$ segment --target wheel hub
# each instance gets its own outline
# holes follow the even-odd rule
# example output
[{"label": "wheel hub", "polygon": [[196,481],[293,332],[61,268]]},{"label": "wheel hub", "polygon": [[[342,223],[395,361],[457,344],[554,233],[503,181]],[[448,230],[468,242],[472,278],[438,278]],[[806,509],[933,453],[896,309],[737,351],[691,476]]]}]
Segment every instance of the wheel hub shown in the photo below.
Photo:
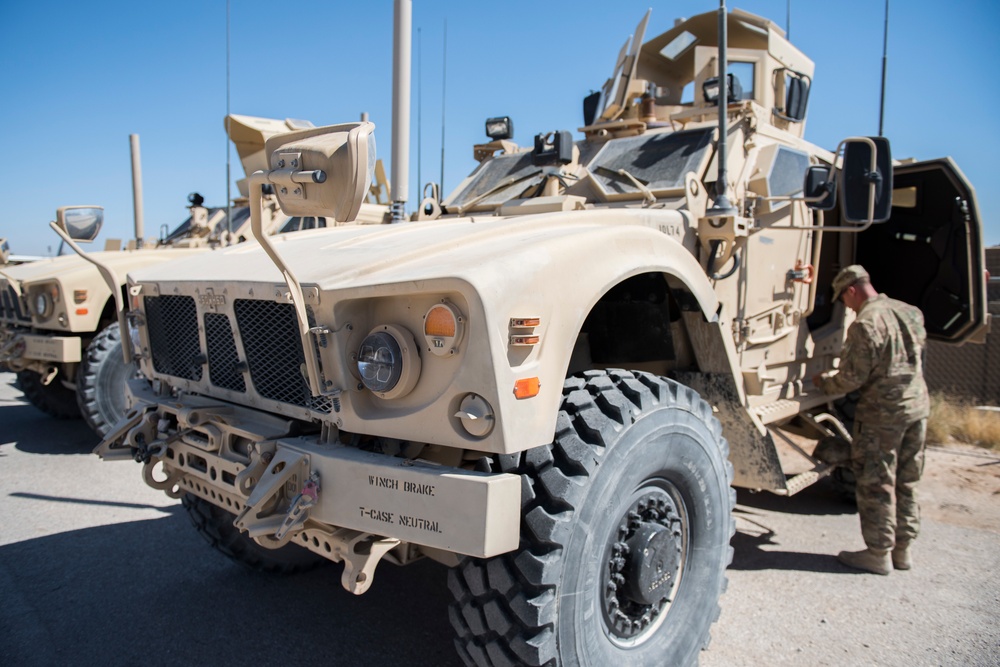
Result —
[{"label": "wheel hub", "polygon": [[619,641],[630,642],[642,641],[642,635],[659,625],[671,601],[678,584],[684,559],[684,537],[681,515],[672,497],[659,487],[640,492],[624,513],[614,533],[609,536],[609,555],[605,568],[604,614],[610,630]]},{"label": "wheel hub", "polygon": [[657,523],[645,521],[640,523],[638,530],[626,542],[629,552],[628,560],[623,572],[626,584],[624,592],[629,599],[640,605],[653,605],[660,601],[671,588],[678,568],[680,552],[678,542],[668,528]]}]

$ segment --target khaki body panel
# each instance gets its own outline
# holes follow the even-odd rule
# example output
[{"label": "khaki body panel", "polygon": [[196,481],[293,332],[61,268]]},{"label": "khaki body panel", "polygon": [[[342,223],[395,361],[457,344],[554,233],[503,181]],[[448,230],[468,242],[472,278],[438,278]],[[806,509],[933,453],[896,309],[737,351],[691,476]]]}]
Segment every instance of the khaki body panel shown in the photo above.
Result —
[{"label": "khaki body panel", "polygon": [[[49,285],[56,284],[59,288],[59,301],[54,304],[53,313],[45,321],[38,321],[37,315],[33,319],[35,328],[69,332],[92,333],[99,328],[100,319],[106,304],[113,296],[96,267],[77,256],[73,255],[43,260],[5,271],[9,277],[18,280],[31,308],[31,296]],[[123,280],[128,271],[142,267],[167,262],[205,251],[192,249],[150,249],[133,251],[92,253],[98,260],[114,269]],[[80,303],[74,303],[74,293],[78,291],[86,291],[86,300]],[[67,321],[64,326],[60,321],[60,315]],[[82,315],[77,310],[87,310]]]},{"label": "khaki body panel", "polygon": [[[275,245],[294,264],[318,324],[331,330],[330,343],[320,354],[325,374],[342,393],[337,423],[343,430],[499,453],[522,451],[551,441],[565,376],[575,341],[591,308],[608,289],[633,275],[661,271],[694,296],[703,318],[713,319],[719,306],[704,273],[690,252],[674,238],[684,238],[688,223],[683,212],[618,208],[499,219],[470,219],[375,229],[359,227],[311,231],[276,239]],[[174,266],[156,266],[133,272],[129,278],[142,286],[142,296],[225,294],[222,304],[216,297],[199,311],[230,313],[235,299],[249,298],[285,301],[286,290],[277,270],[258,247],[237,247],[217,253],[210,265],[200,266],[197,281],[174,282],[171,275],[193,275],[193,260]],[[350,356],[370,330],[381,324],[403,326],[421,346],[420,380],[409,395],[387,401],[360,390]],[[422,315],[442,298],[456,305],[466,318],[465,331],[454,355],[439,358],[422,345]],[[302,408],[213,387],[205,375],[200,382],[170,377],[171,385],[298,418],[323,418]],[[471,393],[482,396],[493,409],[498,428],[482,438],[468,434],[455,414],[463,398]],[[511,318],[540,317],[538,346],[511,346]],[[519,401],[513,394],[516,380],[539,378],[539,395]],[[142,369],[152,377],[160,377],[147,356]],[[577,263],[580,256],[591,258],[585,267]],[[240,278],[255,275],[254,283]]]}]

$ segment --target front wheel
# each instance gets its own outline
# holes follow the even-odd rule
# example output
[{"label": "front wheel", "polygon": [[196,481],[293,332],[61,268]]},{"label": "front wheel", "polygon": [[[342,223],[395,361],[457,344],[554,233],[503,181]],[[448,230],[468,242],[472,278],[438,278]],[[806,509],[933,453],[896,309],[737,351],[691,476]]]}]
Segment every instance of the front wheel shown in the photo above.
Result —
[{"label": "front wheel", "polygon": [[733,555],[729,542],[736,529],[732,513],[735,502],[727,444],[709,406],[693,390],[661,377],[623,371],[592,371],[566,381],[553,445],[499,458],[502,470],[523,475],[521,542],[517,550],[488,560],[467,559],[449,573],[449,584],[455,599],[450,611],[458,651],[468,665],[619,665],[652,666],[693,664],[709,638],[709,628],[719,615],[719,599],[726,585],[725,570]]},{"label": "front wheel", "polygon": [[77,378],[77,400],[80,413],[91,428],[99,437],[105,437],[126,412],[126,383],[130,379],[138,376],[139,372],[136,363],[125,364],[119,325],[115,323],[107,327],[96,336],[88,347]]},{"label": "front wheel", "polygon": [[288,574],[311,570],[327,560],[303,547],[291,544],[273,550],[262,547],[245,534],[241,533],[233,524],[234,515],[199,497],[186,493],[182,498],[182,504],[197,532],[214,548],[232,560],[251,570],[277,574]]},{"label": "front wheel", "polygon": [[81,417],[74,390],[65,387],[61,381],[61,372],[47,385],[43,384],[41,375],[33,371],[18,371],[16,375],[18,384],[28,401],[35,407],[47,414],[58,419],[71,419]]}]

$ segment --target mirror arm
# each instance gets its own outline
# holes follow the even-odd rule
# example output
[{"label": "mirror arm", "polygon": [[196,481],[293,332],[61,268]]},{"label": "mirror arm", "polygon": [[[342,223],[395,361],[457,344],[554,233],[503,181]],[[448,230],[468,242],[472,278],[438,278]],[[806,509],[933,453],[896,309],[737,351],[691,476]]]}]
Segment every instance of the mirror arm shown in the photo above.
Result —
[{"label": "mirror arm", "polygon": [[106,266],[94,259],[82,250],[76,243],[54,220],[48,224],[60,237],[66,243],[82,258],[96,267],[110,290],[115,300],[117,319],[121,334],[123,357],[127,365],[133,363],[133,358],[131,346],[128,342],[130,338],[126,322],[126,314],[124,301],[120,286],[122,284],[113,268]]},{"label": "mirror arm", "polygon": [[[279,169],[280,178],[272,179],[274,172],[256,171],[249,177],[251,228],[253,235],[282,275],[289,290],[288,294],[294,306],[298,322],[303,353],[306,363],[308,381],[311,393],[315,396],[325,395],[321,385],[319,367],[312,341],[304,294],[301,285],[277,251],[263,227],[261,210],[262,206],[262,186],[266,184],[275,184],[280,187],[285,175]],[[297,173],[320,174],[326,179],[322,171]]]},{"label": "mirror arm", "polygon": [[[867,137],[851,137],[840,141],[834,155],[840,156],[846,143],[854,140],[868,144],[871,154],[869,177],[869,207],[868,220],[860,226],[832,226],[826,227],[821,225],[801,226],[770,226],[767,230],[806,230],[839,231],[860,233],[870,228],[874,222],[874,212],[876,196],[877,181],[881,180],[878,174],[877,163],[877,148],[873,140]],[[821,201],[826,195],[814,197],[804,197],[800,198],[790,197],[759,197],[766,201],[802,201],[806,202]],[[838,169],[834,181],[834,187],[838,187],[841,169]]]}]

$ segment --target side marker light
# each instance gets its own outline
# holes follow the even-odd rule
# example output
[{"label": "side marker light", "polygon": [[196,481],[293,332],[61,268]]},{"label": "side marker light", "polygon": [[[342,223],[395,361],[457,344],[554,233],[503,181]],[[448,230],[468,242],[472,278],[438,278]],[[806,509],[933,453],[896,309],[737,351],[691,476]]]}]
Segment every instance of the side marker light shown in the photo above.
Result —
[{"label": "side marker light", "polygon": [[540,390],[540,380],[536,377],[518,379],[514,386],[514,396],[519,400],[537,396]]}]

